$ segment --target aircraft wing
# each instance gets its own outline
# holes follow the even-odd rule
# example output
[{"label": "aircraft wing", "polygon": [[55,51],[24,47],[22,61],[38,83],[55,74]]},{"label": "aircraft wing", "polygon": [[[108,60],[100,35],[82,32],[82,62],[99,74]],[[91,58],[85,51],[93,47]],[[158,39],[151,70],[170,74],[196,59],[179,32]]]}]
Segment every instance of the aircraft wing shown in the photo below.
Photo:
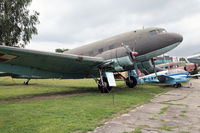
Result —
[{"label": "aircraft wing", "polygon": [[10,76],[14,76],[14,74],[6,73],[0,73],[0,77]]},{"label": "aircraft wing", "polygon": [[190,75],[191,77],[198,78],[200,77],[200,74],[193,74],[195,75]]},{"label": "aircraft wing", "polygon": [[156,77],[158,78],[158,80],[162,83],[163,83],[170,80],[174,80],[175,79],[169,76],[164,75],[160,75]]},{"label": "aircraft wing", "polygon": [[158,76],[158,79],[161,83],[174,84],[172,85],[183,82],[187,82],[189,79],[189,77],[185,75],[186,76],[180,76],[182,75],[178,76],[170,77],[172,76],[160,75],[162,76]]},{"label": "aircraft wing", "polygon": [[36,78],[84,78],[89,77],[90,74],[93,74],[98,73],[94,70],[97,70],[97,66],[105,62],[102,58],[96,57],[81,56],[77,55],[69,54],[64,54],[45,52],[16,48],[4,46],[0,46],[0,70],[1,72],[13,74],[20,75],[25,78],[29,77]]}]

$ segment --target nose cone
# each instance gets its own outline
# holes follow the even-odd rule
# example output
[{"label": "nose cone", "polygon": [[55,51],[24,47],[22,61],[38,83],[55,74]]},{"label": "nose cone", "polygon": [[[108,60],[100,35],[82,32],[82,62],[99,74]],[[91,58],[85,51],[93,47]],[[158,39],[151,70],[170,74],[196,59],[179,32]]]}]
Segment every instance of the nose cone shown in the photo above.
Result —
[{"label": "nose cone", "polygon": [[167,52],[177,47],[183,40],[183,36],[179,34],[175,33],[164,33],[166,34],[161,34],[161,36],[159,36],[160,38],[156,46],[158,50],[159,49],[163,48],[162,49],[162,52],[164,52],[160,54],[162,54]]},{"label": "nose cone", "polygon": [[179,34],[174,33],[174,38],[175,42],[182,42],[183,40],[183,36]]},{"label": "nose cone", "polygon": [[171,45],[177,43],[181,43],[183,40],[183,36],[179,34],[175,33],[168,33],[167,41],[169,44],[167,45]]}]

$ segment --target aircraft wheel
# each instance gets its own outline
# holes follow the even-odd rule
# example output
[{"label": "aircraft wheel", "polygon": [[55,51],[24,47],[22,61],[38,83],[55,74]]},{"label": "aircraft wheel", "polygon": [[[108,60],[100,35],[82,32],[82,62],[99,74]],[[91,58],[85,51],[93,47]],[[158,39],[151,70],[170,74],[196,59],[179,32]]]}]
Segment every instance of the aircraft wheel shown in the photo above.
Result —
[{"label": "aircraft wheel", "polygon": [[173,85],[173,87],[178,88],[182,87],[183,86],[179,83],[177,83]]},{"label": "aircraft wheel", "polygon": [[28,85],[29,82],[26,82],[25,80],[24,85]]},{"label": "aircraft wheel", "polygon": [[173,85],[174,88],[178,88],[178,85],[176,84]]},{"label": "aircraft wheel", "polygon": [[178,88],[182,87],[182,86],[179,82],[178,84]]},{"label": "aircraft wheel", "polygon": [[131,76],[129,81],[129,78],[126,78],[126,83],[127,87],[132,88],[134,88],[137,84],[137,79],[135,77]]},{"label": "aircraft wheel", "polygon": [[[108,81],[106,77],[103,77],[103,85],[98,85],[98,87],[102,94],[103,93],[109,93],[112,89],[112,87],[110,87]],[[101,83],[100,82],[100,84],[101,84]]]}]

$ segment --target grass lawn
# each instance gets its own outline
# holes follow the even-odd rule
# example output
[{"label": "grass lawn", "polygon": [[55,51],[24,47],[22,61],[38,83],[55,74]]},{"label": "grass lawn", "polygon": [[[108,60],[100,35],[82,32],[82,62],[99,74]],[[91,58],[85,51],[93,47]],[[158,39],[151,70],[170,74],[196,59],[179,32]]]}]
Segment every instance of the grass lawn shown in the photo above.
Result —
[{"label": "grass lawn", "polygon": [[[34,133],[36,132],[41,133],[45,132],[51,133],[82,132],[86,132],[94,129],[98,126],[102,125],[105,121],[119,114],[126,112],[131,109],[139,105],[147,102],[151,99],[157,94],[165,92],[171,89],[167,88],[162,85],[147,85],[149,84],[142,85],[138,85],[135,89],[124,88],[125,85],[123,81],[117,81],[118,87],[114,89],[114,105],[113,102],[113,94],[101,94],[97,89],[97,85],[92,79],[70,80],[31,80],[29,86],[22,85],[24,80],[18,80],[5,77],[0,79],[0,132],[3,133]],[[48,97],[45,99],[41,99],[36,97]],[[62,97],[55,97],[60,96]]]}]

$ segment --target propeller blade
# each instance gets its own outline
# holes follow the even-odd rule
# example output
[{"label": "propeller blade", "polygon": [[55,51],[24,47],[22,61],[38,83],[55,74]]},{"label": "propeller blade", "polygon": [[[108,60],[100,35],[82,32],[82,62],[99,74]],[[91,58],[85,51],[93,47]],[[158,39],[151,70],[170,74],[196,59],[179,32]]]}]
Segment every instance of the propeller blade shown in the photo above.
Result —
[{"label": "propeller blade", "polygon": [[153,69],[156,76],[157,78],[157,72],[155,66],[154,58],[152,58],[151,61],[153,65]]},{"label": "propeller blade", "polygon": [[134,61],[134,67],[136,71],[136,73],[138,77],[139,80],[139,70],[137,66],[135,59]]},{"label": "propeller blade", "polygon": [[138,79],[139,79],[139,70],[137,66],[137,63],[135,57],[136,56],[138,55],[138,51],[137,53],[133,48],[133,52],[129,47],[130,46],[127,46],[122,43],[122,47],[123,45],[124,47],[127,51],[128,55],[130,56],[132,61],[134,65],[134,69],[135,68]]}]

